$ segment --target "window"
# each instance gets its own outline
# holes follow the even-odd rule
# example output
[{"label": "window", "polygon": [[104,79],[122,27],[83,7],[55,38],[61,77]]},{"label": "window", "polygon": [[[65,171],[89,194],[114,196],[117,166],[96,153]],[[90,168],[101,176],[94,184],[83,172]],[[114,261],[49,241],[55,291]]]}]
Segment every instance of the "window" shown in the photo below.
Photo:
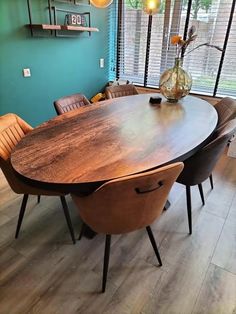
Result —
[{"label": "window", "polygon": [[224,60],[222,65],[222,69],[218,86],[217,93],[220,96],[230,95],[236,97],[236,53],[235,55],[236,47],[236,16],[235,12],[233,17],[228,41],[226,46]]},{"label": "window", "polygon": [[175,55],[175,48],[169,44],[170,38],[173,34],[186,34],[188,26],[195,25],[197,30],[198,38],[189,49],[193,48],[200,44],[207,43],[213,44],[225,49],[223,53],[213,48],[204,46],[186,55],[184,59],[184,63],[183,67],[192,75],[193,81],[192,91],[203,94],[218,96],[225,95],[236,96],[236,57],[235,53],[236,45],[236,19],[234,11],[235,7],[235,0],[200,0],[192,0],[191,6],[188,0],[168,0],[162,3],[160,11],[157,15],[150,17],[141,10],[141,0],[118,0],[119,13],[118,16],[119,30],[117,36],[118,40],[117,55],[118,53],[117,63],[117,74],[120,79],[128,80],[140,85],[150,87],[158,87],[160,75],[164,70],[173,66]]}]

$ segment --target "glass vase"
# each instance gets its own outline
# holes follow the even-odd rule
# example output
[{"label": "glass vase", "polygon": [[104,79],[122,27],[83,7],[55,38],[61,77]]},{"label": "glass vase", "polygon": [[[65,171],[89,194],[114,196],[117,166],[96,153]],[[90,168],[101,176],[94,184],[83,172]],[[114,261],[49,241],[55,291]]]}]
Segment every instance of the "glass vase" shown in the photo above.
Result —
[{"label": "glass vase", "polygon": [[175,64],[173,68],[168,69],[161,74],[159,85],[161,94],[170,102],[176,103],[180,99],[188,95],[191,89],[192,84],[192,80],[191,75],[182,68],[183,59],[179,58],[175,58]]}]

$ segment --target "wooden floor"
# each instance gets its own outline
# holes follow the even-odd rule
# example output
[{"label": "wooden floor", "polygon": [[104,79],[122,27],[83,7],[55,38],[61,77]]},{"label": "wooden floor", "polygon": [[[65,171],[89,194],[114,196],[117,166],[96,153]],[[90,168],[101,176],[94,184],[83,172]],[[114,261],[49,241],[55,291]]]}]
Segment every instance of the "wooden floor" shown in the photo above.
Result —
[{"label": "wooden floor", "polygon": [[[110,266],[106,294],[101,294],[102,265],[104,245],[104,235],[98,235],[92,240],[84,239],[72,245],[58,197],[43,197],[40,204],[36,204],[36,197],[31,197],[19,239],[15,240],[14,235],[21,198],[11,192],[1,173],[0,176],[0,313],[9,314],[42,313],[46,314],[59,313],[67,314],[74,313],[115,313],[124,314],[128,313],[157,314],[179,313],[183,314],[198,313],[224,314],[236,313],[236,159],[230,159],[224,155],[214,172],[215,188],[211,192],[209,181],[204,183],[206,205],[202,208],[198,190],[193,187],[193,234],[189,237],[188,232],[185,197],[185,192],[182,186],[176,184],[170,196],[172,205],[152,227],[160,248],[164,267],[157,267],[157,262],[146,233],[142,230],[125,235],[113,237],[112,242]],[[74,206],[68,196],[73,223],[78,235],[81,223]]]}]

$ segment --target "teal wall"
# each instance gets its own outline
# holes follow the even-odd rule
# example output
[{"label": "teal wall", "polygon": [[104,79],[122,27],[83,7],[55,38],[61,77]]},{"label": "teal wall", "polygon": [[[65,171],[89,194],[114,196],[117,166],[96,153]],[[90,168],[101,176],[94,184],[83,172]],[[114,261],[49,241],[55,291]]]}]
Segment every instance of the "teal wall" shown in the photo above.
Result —
[{"label": "teal wall", "polygon": [[[107,17],[108,13],[106,9],[97,9],[93,7],[83,6],[77,7],[79,12],[90,11],[91,15],[92,26],[99,28],[100,33],[93,33],[89,38],[87,33],[83,33],[77,38],[32,38],[29,31],[24,25],[29,23],[26,0],[0,0],[0,115],[10,112],[14,112],[34,126],[35,126],[56,115],[53,106],[53,101],[65,95],[69,95],[78,92],[82,92],[89,98],[101,90],[108,80],[108,28]],[[33,8],[32,6],[34,23],[40,23],[48,21],[46,6],[47,1],[43,0],[32,0]],[[29,78],[24,78],[22,74],[22,68],[30,68],[32,76]],[[105,68],[101,69],[99,63],[99,58],[105,58]],[[66,8],[73,8],[69,4]]]}]

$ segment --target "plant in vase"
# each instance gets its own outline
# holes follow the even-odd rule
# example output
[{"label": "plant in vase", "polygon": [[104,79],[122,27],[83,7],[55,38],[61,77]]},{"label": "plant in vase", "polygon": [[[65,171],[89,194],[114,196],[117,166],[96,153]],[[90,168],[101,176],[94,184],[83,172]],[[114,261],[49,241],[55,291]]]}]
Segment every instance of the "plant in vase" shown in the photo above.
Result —
[{"label": "plant in vase", "polygon": [[179,35],[172,36],[171,40],[171,44],[176,46],[176,54],[175,63],[174,67],[163,72],[160,78],[159,87],[160,87],[160,91],[165,98],[170,102],[178,102],[178,100],[188,95],[191,89],[192,85],[192,79],[190,74],[185,71],[182,67],[183,61],[184,56],[201,47],[204,46],[215,48],[218,50],[223,51],[220,47],[207,43],[201,44],[194,48],[186,52],[187,48],[192,42],[196,40],[197,36],[195,26],[192,26],[189,30],[186,41]]}]

